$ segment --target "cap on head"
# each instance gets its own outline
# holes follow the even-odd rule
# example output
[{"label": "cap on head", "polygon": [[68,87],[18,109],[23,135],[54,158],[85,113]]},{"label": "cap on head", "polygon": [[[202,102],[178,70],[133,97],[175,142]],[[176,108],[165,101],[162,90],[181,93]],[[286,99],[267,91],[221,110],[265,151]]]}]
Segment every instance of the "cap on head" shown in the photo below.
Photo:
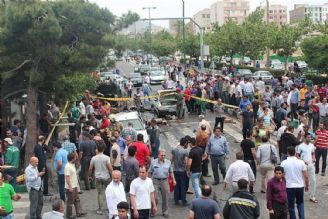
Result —
[{"label": "cap on head", "polygon": [[4,142],[6,142],[10,145],[14,144],[13,143],[12,139],[10,138],[6,138],[5,137]]}]

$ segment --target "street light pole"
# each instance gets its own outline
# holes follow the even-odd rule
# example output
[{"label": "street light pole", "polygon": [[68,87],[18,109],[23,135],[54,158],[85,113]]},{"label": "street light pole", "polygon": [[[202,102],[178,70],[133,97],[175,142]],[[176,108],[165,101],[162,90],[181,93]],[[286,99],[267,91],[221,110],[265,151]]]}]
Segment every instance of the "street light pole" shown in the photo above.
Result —
[{"label": "street light pole", "polygon": [[[149,38],[149,52],[151,55],[151,48],[152,38],[151,33],[152,35],[151,28],[151,16],[150,11],[151,9],[155,10],[157,8],[155,7],[144,7],[141,9],[146,10],[146,9],[148,10],[149,20],[149,35],[150,33]],[[152,64],[152,57],[151,59],[151,66]]]},{"label": "street light pole", "polygon": [[[183,34],[183,47],[185,47],[185,19],[184,21],[185,15],[185,4],[184,0],[182,0],[182,15],[183,19],[182,20],[183,24],[182,22]],[[185,51],[183,57],[184,63],[184,68],[186,71],[186,58]]]}]

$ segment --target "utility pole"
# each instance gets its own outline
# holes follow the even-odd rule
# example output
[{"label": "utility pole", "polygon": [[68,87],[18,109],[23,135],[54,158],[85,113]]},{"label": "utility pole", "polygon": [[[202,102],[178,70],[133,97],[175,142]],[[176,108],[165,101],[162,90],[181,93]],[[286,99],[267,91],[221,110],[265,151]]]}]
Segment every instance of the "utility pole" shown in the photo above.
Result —
[{"label": "utility pole", "polygon": [[[185,46],[185,19],[184,21],[185,15],[185,2],[186,1],[182,0],[182,18],[183,18],[182,20],[183,24],[182,22],[183,40],[183,46]],[[186,70],[186,58],[185,51],[183,56],[184,64],[184,70]]]},{"label": "utility pole", "polygon": [[[266,0],[266,23],[268,27],[269,24],[269,0]],[[267,67],[270,67],[270,48],[267,47],[267,52],[266,50],[267,55],[266,53],[267,59],[267,64],[266,62]],[[268,33],[267,36],[268,38]]]},{"label": "utility pole", "polygon": [[[149,38],[149,48],[150,46],[149,51],[150,55],[151,53],[152,48],[151,50],[152,47],[151,44],[152,40],[152,36],[151,33],[152,35],[151,28],[151,16],[150,11],[151,9],[155,10],[157,8],[155,7],[145,7],[141,8],[144,10],[148,10],[149,18],[149,35],[150,33]],[[152,56],[151,58],[151,67],[152,65]]]}]

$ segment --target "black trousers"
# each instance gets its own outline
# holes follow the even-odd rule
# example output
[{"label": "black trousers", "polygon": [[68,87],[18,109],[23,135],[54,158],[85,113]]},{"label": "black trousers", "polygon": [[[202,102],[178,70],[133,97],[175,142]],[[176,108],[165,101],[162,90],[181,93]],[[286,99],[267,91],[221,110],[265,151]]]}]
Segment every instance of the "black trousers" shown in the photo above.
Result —
[{"label": "black trousers", "polygon": [[327,157],[327,149],[323,148],[316,148],[315,153],[316,160],[315,165],[315,172],[318,173],[319,171],[319,166],[321,155],[322,157],[322,167],[321,172],[324,173],[325,173]]},{"label": "black trousers", "polygon": [[139,217],[138,218],[134,217],[133,210],[132,208],[131,210],[131,219],[149,219],[150,215],[150,209],[146,209],[138,210]]},{"label": "black trousers", "polygon": [[208,176],[208,171],[209,173],[208,169],[208,165],[209,161],[207,157],[206,159],[202,161],[202,176]]},{"label": "black trousers", "polygon": [[287,203],[283,204],[273,201],[272,206],[274,213],[275,214],[270,214],[270,219],[287,219],[288,215],[288,208]]},{"label": "black trousers", "polygon": [[45,167],[45,173],[43,177],[42,176],[43,182],[43,194],[49,194],[48,186],[49,172],[47,167]]},{"label": "black trousers", "polygon": [[215,123],[214,128],[217,127],[217,126],[220,122],[220,127],[222,132],[223,132],[224,124],[225,117],[216,117],[215,119]]}]

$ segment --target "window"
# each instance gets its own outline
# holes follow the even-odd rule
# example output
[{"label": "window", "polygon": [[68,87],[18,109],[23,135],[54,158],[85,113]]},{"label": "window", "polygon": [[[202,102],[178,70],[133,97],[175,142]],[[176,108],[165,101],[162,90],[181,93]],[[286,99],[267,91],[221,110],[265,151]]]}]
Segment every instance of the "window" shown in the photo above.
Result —
[{"label": "window", "polygon": [[273,16],[271,16],[268,18],[273,19]]},{"label": "window", "polygon": [[271,10],[269,10],[269,13],[273,13],[273,11]]},{"label": "window", "polygon": [[210,15],[208,13],[207,18],[210,18]]},{"label": "window", "polygon": [[282,10],[279,10],[279,13],[282,13]]},{"label": "window", "polygon": [[205,18],[205,14],[204,15],[203,13],[202,18]]},{"label": "window", "polygon": [[282,17],[284,16],[280,16],[280,19],[284,18]]}]

